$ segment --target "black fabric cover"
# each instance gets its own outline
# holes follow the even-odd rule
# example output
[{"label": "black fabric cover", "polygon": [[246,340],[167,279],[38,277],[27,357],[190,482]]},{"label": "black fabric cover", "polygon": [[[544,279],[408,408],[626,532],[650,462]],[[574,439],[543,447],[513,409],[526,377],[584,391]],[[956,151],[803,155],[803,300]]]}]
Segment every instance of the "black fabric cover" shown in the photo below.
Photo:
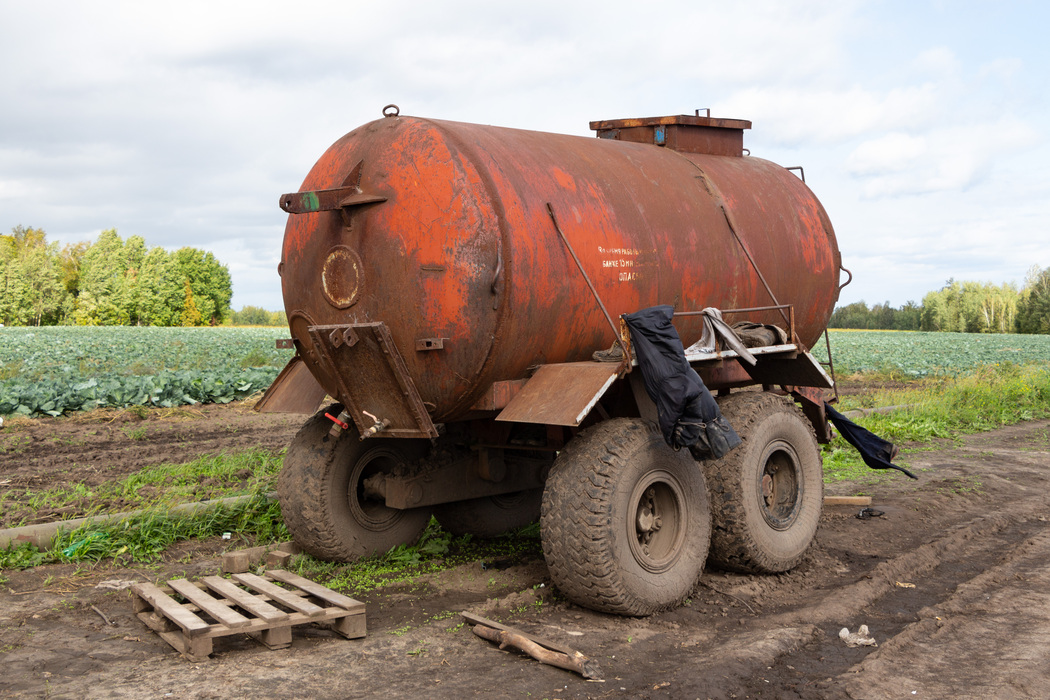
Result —
[{"label": "black fabric cover", "polygon": [[895,450],[893,444],[854,423],[837,411],[825,401],[825,410],[828,417],[845,440],[858,450],[865,464],[874,469],[895,469],[902,472],[912,479],[918,479],[915,475],[905,468],[891,462]]},{"label": "black fabric cover", "polygon": [[714,398],[685,358],[683,345],[677,332],[672,324],[673,310],[671,306],[661,305],[622,316],[630,331],[633,354],[637,358],[647,393],[657,406],[660,428],[666,442],[676,450],[685,447],[690,448],[698,459],[713,457],[718,458],[741,443],[741,439],[722,415]]}]

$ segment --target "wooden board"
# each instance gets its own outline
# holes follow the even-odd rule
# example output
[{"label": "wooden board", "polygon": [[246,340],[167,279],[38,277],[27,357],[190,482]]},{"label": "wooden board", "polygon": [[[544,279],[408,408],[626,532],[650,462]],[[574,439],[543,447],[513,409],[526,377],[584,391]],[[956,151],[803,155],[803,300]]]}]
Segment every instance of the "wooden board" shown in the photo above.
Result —
[{"label": "wooden board", "polygon": [[324,614],[324,608],[305,600],[294,593],[280,587],[258,576],[248,573],[242,573],[231,576],[234,580],[296,611],[311,617],[319,616]]},{"label": "wooden board", "polygon": [[135,611],[139,619],[187,658],[198,662],[213,652],[213,639],[240,633],[248,634],[272,649],[286,648],[292,643],[292,626],[314,623],[327,627],[346,638],[359,638],[366,635],[365,610],[364,604],[290,572],[274,570],[261,577],[250,574],[237,574],[234,582],[214,575],[206,577],[199,582],[178,579],[170,581],[163,588],[151,583],[133,585]]},{"label": "wooden board", "polygon": [[168,582],[168,586],[218,621],[232,628],[242,627],[250,624],[250,620],[234,610],[226,603],[215,598],[186,579],[177,579]]},{"label": "wooden board", "polygon": [[872,499],[870,496],[825,496],[824,501],[824,505],[828,506],[843,505],[858,506],[856,505],[866,506],[871,505]]}]

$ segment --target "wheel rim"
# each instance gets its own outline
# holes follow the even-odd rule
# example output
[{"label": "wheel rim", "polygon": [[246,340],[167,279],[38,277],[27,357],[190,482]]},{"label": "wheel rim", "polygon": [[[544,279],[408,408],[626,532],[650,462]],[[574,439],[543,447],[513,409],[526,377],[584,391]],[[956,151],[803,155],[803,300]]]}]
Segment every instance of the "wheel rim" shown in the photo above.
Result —
[{"label": "wheel rim", "polygon": [[628,538],[632,555],[639,565],[648,571],[658,573],[670,569],[680,556],[685,536],[685,524],[687,520],[686,502],[681,484],[672,474],[662,470],[648,473],[633,489],[629,503]]},{"label": "wheel rim", "polygon": [[379,447],[368,451],[360,456],[351,473],[347,491],[347,500],[350,511],[355,521],[365,529],[375,532],[379,532],[394,528],[404,516],[404,511],[386,506],[384,502],[373,496],[368,495],[364,483],[366,479],[380,473],[388,474],[393,473],[401,465],[405,464],[403,457],[394,450],[383,447]]},{"label": "wheel rim", "polygon": [[800,476],[801,470],[799,458],[793,447],[787,442],[778,440],[768,446],[760,463],[762,467],[758,475],[758,499],[763,517],[768,525],[774,529],[783,531],[789,529],[797,518],[801,509],[803,486]]}]

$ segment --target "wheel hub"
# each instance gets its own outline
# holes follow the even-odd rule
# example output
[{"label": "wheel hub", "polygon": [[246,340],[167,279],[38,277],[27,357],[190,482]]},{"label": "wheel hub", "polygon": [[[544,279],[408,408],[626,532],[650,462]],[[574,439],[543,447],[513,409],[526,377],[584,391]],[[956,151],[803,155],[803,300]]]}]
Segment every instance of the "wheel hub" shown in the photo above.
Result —
[{"label": "wheel hub", "polygon": [[389,529],[398,523],[403,516],[403,511],[385,506],[383,499],[383,483],[385,476],[403,464],[403,458],[397,451],[383,447],[377,447],[362,454],[352,469],[347,492],[347,500],[350,510],[358,524],[370,531],[383,531]]},{"label": "wheel hub", "polygon": [[799,476],[801,467],[798,456],[792,446],[784,441],[776,441],[766,449],[758,482],[760,509],[767,524],[774,529],[783,531],[789,529],[798,516],[801,508],[803,488]]},{"label": "wheel hub", "polygon": [[680,483],[670,474],[662,471],[648,474],[633,490],[630,502],[634,517],[628,520],[628,539],[634,559],[647,570],[655,573],[669,569],[680,555],[684,537],[687,508]]}]

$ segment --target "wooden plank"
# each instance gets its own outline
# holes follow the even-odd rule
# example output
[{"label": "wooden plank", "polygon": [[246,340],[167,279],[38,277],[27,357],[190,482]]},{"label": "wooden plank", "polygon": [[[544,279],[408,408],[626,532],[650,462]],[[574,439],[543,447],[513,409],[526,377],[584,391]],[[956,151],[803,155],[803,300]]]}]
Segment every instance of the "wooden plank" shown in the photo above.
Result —
[{"label": "wooden plank", "polygon": [[353,612],[364,611],[365,604],[330,589],[313,581],[284,570],[273,570],[267,572],[267,576],[281,582],[293,585],[307,593],[346,610]]},{"label": "wooden plank", "polygon": [[242,627],[250,624],[250,620],[231,608],[222,601],[217,600],[207,592],[185,579],[176,579],[168,582],[169,586],[203,611],[210,615],[219,622],[229,627],[234,628]]},{"label": "wooden plank", "polygon": [[133,585],[133,592],[151,604],[155,610],[178,625],[189,637],[195,637],[201,635],[209,629],[210,625],[152,584],[145,582]]},{"label": "wooden plank", "polygon": [[232,601],[253,615],[269,623],[281,622],[289,618],[287,613],[259,599],[250,593],[239,588],[229,581],[217,576],[208,576],[202,580],[208,587]]},{"label": "wooden plank", "polygon": [[245,574],[234,574],[233,579],[250,588],[271,598],[276,601],[310,617],[323,616],[326,610],[254,574],[243,573]]},{"label": "wooden plank", "polygon": [[824,501],[824,505],[831,506],[838,505],[863,506],[867,506],[871,504],[872,500],[870,496],[825,496]]},{"label": "wooden plank", "polygon": [[534,635],[525,632],[519,629],[507,626],[495,621],[467,612],[460,612],[462,617],[473,624],[479,624],[494,629],[509,632],[520,635],[544,647],[567,655],[571,657],[579,653],[577,650],[562,644]]}]

